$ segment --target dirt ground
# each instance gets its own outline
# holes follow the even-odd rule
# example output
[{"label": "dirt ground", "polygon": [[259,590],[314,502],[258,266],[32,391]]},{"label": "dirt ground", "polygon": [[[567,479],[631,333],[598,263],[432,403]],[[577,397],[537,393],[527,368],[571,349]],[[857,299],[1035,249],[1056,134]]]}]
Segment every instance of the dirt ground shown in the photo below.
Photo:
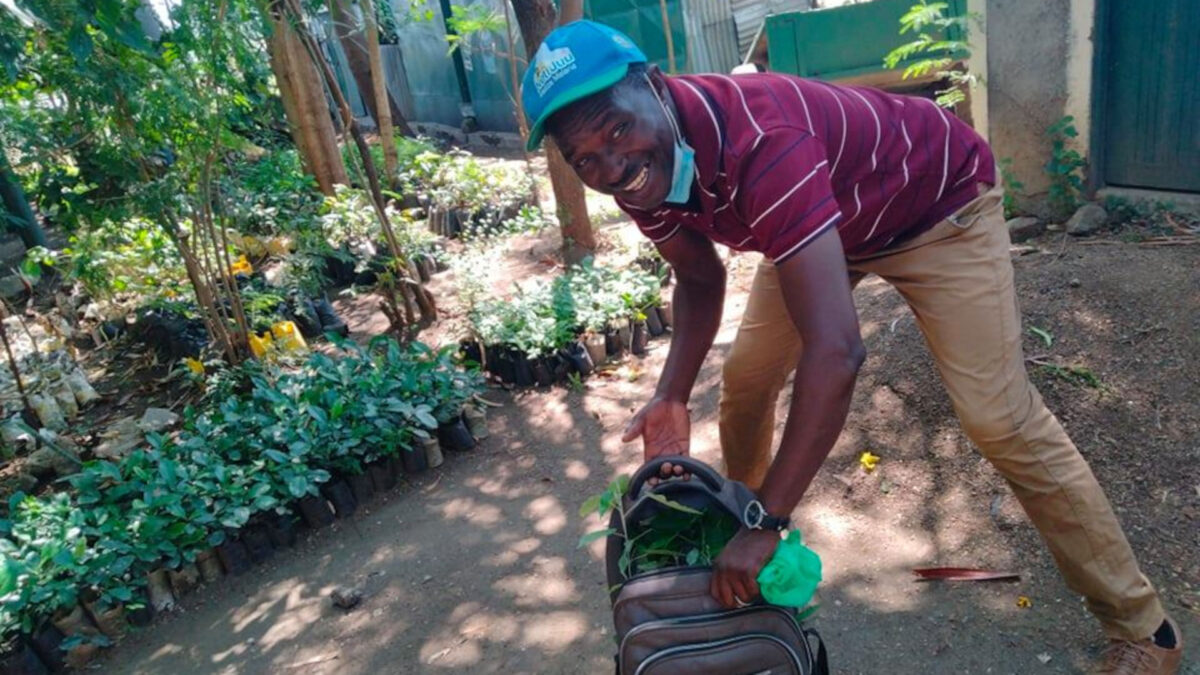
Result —
[{"label": "dirt ground", "polygon": [[[350,520],[305,537],[295,550],[277,553],[273,562],[190,596],[180,609],[115,649],[98,667],[112,673],[611,673],[614,645],[599,542],[581,551],[576,540],[596,525],[576,516],[583,499],[640,462],[640,447],[620,444],[619,432],[630,414],[651,392],[668,344],[660,338],[645,359],[627,363],[618,376],[589,379],[583,392],[556,389],[488,395],[505,405],[492,411],[491,437],[473,452],[451,455],[442,469],[419,476]],[[1081,601],[1063,586],[1048,553],[1002,481],[961,434],[914,322],[898,295],[879,279],[868,279],[855,291],[869,358],[859,380],[848,426],[795,516],[807,540],[823,558],[825,573],[815,625],[824,635],[837,673],[1079,673],[1103,644]],[[1197,246],[1146,247],[1120,242],[1092,245],[1050,234],[1015,262],[1025,321],[1053,335],[1053,346],[1029,333],[1026,352],[1037,361],[1087,369],[1094,386],[1031,364],[1034,379],[1104,483],[1148,576],[1158,585],[1191,650],[1183,672],[1200,675],[1200,287]],[[716,425],[720,365],[735,333],[756,257],[740,254],[730,259],[731,285],[722,328],[693,396],[694,454],[705,461],[719,461]],[[913,582],[911,568],[936,565],[975,566],[1018,571],[1019,583],[927,584]],[[546,268],[540,252],[553,249],[553,234],[512,246],[510,274]],[[362,587],[366,599],[349,613],[332,607],[327,594],[338,585]],[[856,457],[866,448],[883,458],[874,474],[862,473]],[[357,308],[357,326],[370,315],[366,305]],[[629,227],[613,225],[607,235],[627,235]],[[1017,597],[1028,596],[1033,606],[1019,609]]]}]

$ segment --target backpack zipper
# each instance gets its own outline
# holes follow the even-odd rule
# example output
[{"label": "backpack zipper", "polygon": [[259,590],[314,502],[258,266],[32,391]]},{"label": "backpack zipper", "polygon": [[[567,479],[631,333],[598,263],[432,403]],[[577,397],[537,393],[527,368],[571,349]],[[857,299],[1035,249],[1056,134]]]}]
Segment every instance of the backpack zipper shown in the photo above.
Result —
[{"label": "backpack zipper", "polygon": [[619,654],[624,654],[626,642],[635,636],[653,629],[666,627],[692,624],[738,616],[758,611],[767,610],[781,615],[789,620],[789,624],[795,629],[800,640],[805,646],[805,652],[811,662],[813,658],[802,628],[790,612],[780,607],[768,605],[757,605],[748,607],[697,615],[684,616],[653,620],[637,625],[630,629],[622,639],[619,648]]},{"label": "backpack zipper", "polygon": [[688,652],[722,647],[755,639],[763,639],[775,643],[786,651],[791,658],[793,665],[802,673],[804,669],[804,664],[792,647],[780,639],[772,635],[763,633],[748,633],[721,640],[702,643],[695,643],[668,648],[654,653],[639,665],[634,675],[642,675],[646,669],[656,662],[671,656]]}]

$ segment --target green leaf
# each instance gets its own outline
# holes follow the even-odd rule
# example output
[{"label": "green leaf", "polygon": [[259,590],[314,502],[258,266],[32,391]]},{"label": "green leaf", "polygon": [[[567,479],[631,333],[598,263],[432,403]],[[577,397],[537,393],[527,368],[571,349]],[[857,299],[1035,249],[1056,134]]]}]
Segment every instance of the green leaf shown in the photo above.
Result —
[{"label": "green leaf", "polygon": [[578,548],[583,548],[595,541],[599,539],[604,538],[615,533],[617,531],[612,528],[603,528],[605,529],[589,532],[581,537],[578,544]]},{"label": "green leaf", "polygon": [[662,495],[657,493],[649,493],[649,497],[653,500],[658,502],[674,510],[693,515],[703,515],[702,512],[669,499]]},{"label": "green leaf", "polygon": [[597,494],[590,497],[580,506],[579,513],[580,517],[585,517],[598,510],[601,502],[602,494]]},{"label": "green leaf", "polygon": [[1028,329],[1029,332],[1041,338],[1045,343],[1047,347],[1052,347],[1054,338],[1052,334],[1047,331],[1035,326],[1030,326]]}]

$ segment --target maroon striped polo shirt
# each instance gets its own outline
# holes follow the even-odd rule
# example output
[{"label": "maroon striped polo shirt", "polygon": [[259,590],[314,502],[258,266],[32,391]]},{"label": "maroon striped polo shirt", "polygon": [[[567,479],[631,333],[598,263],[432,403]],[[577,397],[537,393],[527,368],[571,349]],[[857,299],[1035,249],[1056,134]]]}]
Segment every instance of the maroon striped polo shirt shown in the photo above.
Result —
[{"label": "maroon striped polo shirt", "polygon": [[788,258],[830,227],[837,227],[847,257],[866,256],[926,230],[978,196],[977,183],[995,184],[995,165],[989,146],[973,129],[929,100],[885,93],[876,89],[835,85],[781,74],[767,73],[743,75],[692,75],[666,78],[686,139],[696,152],[696,179],[688,205],[664,204],[648,212],[617,201],[648,238],[661,244],[683,228],[690,228],[734,249],[760,251],[778,263]]}]

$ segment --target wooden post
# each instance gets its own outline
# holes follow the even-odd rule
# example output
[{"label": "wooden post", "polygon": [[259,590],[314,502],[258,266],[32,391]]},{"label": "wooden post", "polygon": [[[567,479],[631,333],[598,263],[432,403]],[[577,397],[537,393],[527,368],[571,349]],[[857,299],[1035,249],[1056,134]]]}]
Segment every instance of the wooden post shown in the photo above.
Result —
[{"label": "wooden post", "polygon": [[676,67],[671,28],[668,9],[666,0],[659,0],[664,33],[667,48],[668,60],[668,72],[673,75],[676,74]]}]

